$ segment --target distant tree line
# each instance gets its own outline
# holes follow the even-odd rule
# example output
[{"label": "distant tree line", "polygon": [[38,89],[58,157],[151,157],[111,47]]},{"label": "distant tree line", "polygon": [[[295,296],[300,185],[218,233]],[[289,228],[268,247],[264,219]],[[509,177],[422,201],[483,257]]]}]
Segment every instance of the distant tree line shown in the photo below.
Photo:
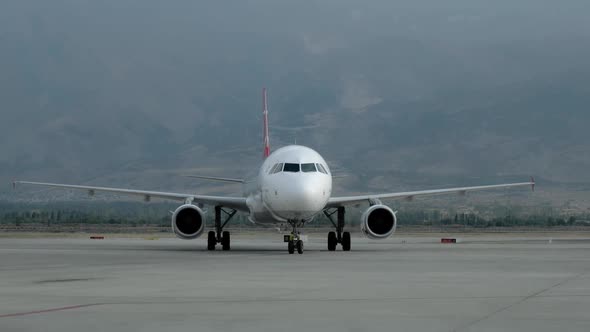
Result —
[{"label": "distant tree line", "polygon": [[[177,204],[165,203],[106,202],[73,202],[37,204],[29,203],[0,203],[0,224],[20,225],[29,223],[50,225],[75,224],[105,224],[138,226],[142,225],[161,226],[165,227],[170,225],[171,211],[177,208]],[[467,212],[459,212],[447,209],[418,208],[413,207],[400,210],[397,214],[399,225],[432,226],[499,227],[519,227],[590,226],[590,215],[581,214],[577,215],[560,214],[553,211],[533,210],[531,214],[525,214],[526,210],[502,207],[490,212],[482,213],[477,211]],[[362,209],[349,209],[347,213],[346,224],[351,225],[359,225]],[[231,221],[231,226],[252,225],[246,215],[238,214]],[[310,226],[327,226],[332,223],[321,213]],[[212,208],[205,208],[207,219],[207,224],[213,225]],[[512,213],[517,209],[519,213]]]}]

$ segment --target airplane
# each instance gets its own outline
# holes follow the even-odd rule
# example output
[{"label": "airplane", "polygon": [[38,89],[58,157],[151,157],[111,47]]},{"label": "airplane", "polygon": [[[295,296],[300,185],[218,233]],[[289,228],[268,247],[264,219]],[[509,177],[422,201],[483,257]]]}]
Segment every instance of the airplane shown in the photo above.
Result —
[{"label": "airplane", "polygon": [[24,184],[67,189],[86,190],[92,197],[97,191],[142,197],[146,201],[156,198],[182,201],[181,205],[172,213],[171,222],[172,231],[178,238],[186,240],[196,239],[205,232],[205,213],[203,209],[205,205],[214,207],[215,219],[214,229],[208,231],[207,250],[215,250],[217,244],[221,244],[222,250],[230,250],[230,232],[223,229],[237,212],[246,213],[252,223],[265,224],[288,223],[292,229],[291,234],[284,236],[289,254],[297,253],[302,254],[304,249],[300,228],[322,213],[329,219],[335,230],[328,233],[327,244],[328,251],[335,251],[339,243],[345,252],[351,249],[351,232],[344,231],[346,207],[368,203],[368,207],[361,216],[361,232],[370,239],[377,240],[387,239],[395,233],[398,222],[396,212],[381,201],[398,199],[413,200],[415,197],[456,193],[463,195],[467,192],[514,187],[531,186],[534,192],[535,180],[531,177],[530,182],[512,183],[415,191],[372,194],[349,196],[332,196],[332,174],[327,162],[319,153],[309,147],[298,145],[290,145],[282,147],[271,153],[269,135],[267,92],[265,87],[262,91],[263,131],[263,161],[255,177],[248,179],[240,179],[194,175],[192,177],[210,180],[243,184],[243,193],[242,197],[214,196],[186,193],[178,193],[104,187],[25,181],[14,181],[13,186]]}]

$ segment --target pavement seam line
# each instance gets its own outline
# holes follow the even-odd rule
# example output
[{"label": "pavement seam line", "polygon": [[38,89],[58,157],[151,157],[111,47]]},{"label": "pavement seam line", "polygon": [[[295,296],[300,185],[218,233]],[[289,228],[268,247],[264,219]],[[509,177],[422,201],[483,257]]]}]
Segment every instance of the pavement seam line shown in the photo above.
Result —
[{"label": "pavement seam line", "polygon": [[14,313],[6,314],[0,314],[0,318],[16,317],[20,316],[24,316],[38,314],[54,312],[83,308],[87,307],[103,305],[103,303],[94,303],[92,304],[88,304],[76,305],[61,307],[53,308],[23,312]]},{"label": "pavement seam line", "polygon": [[533,293],[522,298],[518,301],[500,308],[484,316],[452,330],[452,332],[458,332],[469,328],[495,315],[505,311],[515,306],[523,303],[530,299],[535,297],[554,288],[581,277],[589,272],[582,272],[580,273],[565,279],[557,283]]}]

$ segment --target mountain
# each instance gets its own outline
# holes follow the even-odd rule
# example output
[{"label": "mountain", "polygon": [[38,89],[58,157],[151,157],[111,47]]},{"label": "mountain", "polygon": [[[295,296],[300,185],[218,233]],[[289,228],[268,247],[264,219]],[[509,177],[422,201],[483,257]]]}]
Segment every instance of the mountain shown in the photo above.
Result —
[{"label": "mountain", "polygon": [[[202,186],[178,176],[189,172],[242,177],[261,160],[260,87],[269,87],[272,147],[294,142],[309,145],[327,157],[338,172],[355,175],[340,181],[341,191],[388,190],[526,179],[531,173],[550,186],[583,186],[572,197],[587,199],[590,180],[590,135],[586,125],[590,122],[590,27],[583,1],[569,0],[558,3],[520,0],[479,3],[467,0],[437,1],[314,1],[306,2],[270,1],[200,1],[110,0],[94,2],[57,0],[53,1],[4,2],[0,7],[0,181],[7,183],[16,178],[190,191],[197,185],[202,192],[234,192],[235,187]],[[7,189],[2,197],[12,199]]]}]

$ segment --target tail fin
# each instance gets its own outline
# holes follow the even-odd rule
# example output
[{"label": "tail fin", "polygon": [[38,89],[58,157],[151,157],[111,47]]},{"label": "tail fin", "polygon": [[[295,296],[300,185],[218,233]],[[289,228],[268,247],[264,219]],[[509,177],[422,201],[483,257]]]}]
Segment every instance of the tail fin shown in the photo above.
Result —
[{"label": "tail fin", "polygon": [[270,149],[268,121],[267,95],[266,88],[263,88],[262,93],[263,115],[263,141],[264,147],[263,158],[269,157],[270,153]]}]

